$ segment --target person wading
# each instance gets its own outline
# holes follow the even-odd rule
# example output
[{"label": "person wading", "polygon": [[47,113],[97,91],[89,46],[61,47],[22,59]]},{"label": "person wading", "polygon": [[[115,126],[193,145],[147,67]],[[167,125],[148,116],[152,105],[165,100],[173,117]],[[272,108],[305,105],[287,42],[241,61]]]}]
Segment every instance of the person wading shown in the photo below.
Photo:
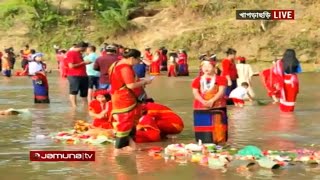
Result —
[{"label": "person wading", "polygon": [[88,98],[88,103],[90,103],[93,99],[93,95],[92,97],[93,91],[94,89],[98,89],[99,87],[99,82],[100,72],[94,70],[93,68],[94,64],[98,57],[98,56],[96,53],[96,47],[94,46],[89,46],[86,51],[86,55],[84,58],[85,61],[90,61],[91,63],[87,65],[86,66],[86,70],[88,77],[89,81]]},{"label": "person wading", "polygon": [[92,63],[89,61],[84,61],[82,57],[82,52],[84,52],[88,46],[88,43],[82,42],[81,42],[76,45],[72,49],[67,52],[66,57],[66,62],[68,66],[67,72],[67,76],[69,83],[69,87],[70,101],[73,108],[77,108],[77,101],[76,97],[80,90],[80,97],[82,98],[84,105],[87,105],[88,85],[88,77],[86,71],[86,65]]},{"label": "person wading", "polygon": [[117,48],[113,45],[108,45],[105,49],[106,54],[103,55],[98,58],[94,64],[94,65],[93,69],[100,72],[99,87],[99,89],[109,89],[110,87],[109,77],[109,73],[108,71],[110,67],[114,62],[118,61],[118,55],[116,54],[117,50]]}]

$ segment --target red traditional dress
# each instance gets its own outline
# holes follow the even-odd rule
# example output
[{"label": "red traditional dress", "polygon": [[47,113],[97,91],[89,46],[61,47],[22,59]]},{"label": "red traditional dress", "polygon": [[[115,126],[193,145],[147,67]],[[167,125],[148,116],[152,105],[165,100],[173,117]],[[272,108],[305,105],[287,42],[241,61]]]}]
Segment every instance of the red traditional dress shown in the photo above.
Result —
[{"label": "red traditional dress", "polygon": [[284,112],[293,112],[295,107],[295,103],[297,95],[299,92],[299,83],[298,78],[296,73],[290,74],[288,74],[284,73],[282,60],[278,60],[272,69],[272,73],[274,73],[279,80],[280,98],[280,110]]},{"label": "red traditional dress", "polygon": [[28,76],[28,63],[22,71],[19,71],[15,72],[15,76]]},{"label": "red traditional dress", "polygon": [[263,70],[260,74],[260,76],[264,85],[268,92],[268,96],[270,97],[274,96],[278,98],[280,98],[280,82],[277,76],[273,73],[272,74],[272,69],[265,69],[267,70]]},{"label": "red traditional dress", "polygon": [[177,65],[178,63],[178,68],[177,72],[178,76],[187,76],[189,75],[188,66],[188,62],[187,64],[188,59],[187,54],[183,53],[179,53],[178,56],[178,60]]},{"label": "red traditional dress", "polygon": [[65,62],[65,54],[60,53],[56,55],[56,57],[59,63],[59,67],[60,77],[66,78],[67,77],[66,73],[67,69],[67,64]]},{"label": "red traditional dress", "polygon": [[144,93],[144,91],[142,87],[137,88],[133,90],[129,89],[125,84],[131,84],[140,80],[136,77],[134,71],[130,65],[126,64],[119,64],[116,62],[111,66],[110,71],[111,93],[112,109],[112,113],[115,123],[116,137],[120,138],[128,136],[137,123],[141,115],[141,107],[137,99],[140,95]]},{"label": "red traditional dress", "polygon": [[31,77],[33,82],[34,92],[34,102],[37,103],[50,103],[49,94],[49,86],[47,78],[45,74],[43,73],[37,73]]},{"label": "red traditional dress", "polygon": [[227,98],[228,97],[232,90],[236,88],[237,86],[237,80],[238,76],[236,66],[234,62],[231,60],[226,58],[224,59],[223,59],[221,63],[222,67],[221,77],[222,76],[227,77],[225,76],[230,76],[231,82],[232,80],[232,85],[227,87],[226,94]]},{"label": "red traditional dress", "polygon": [[136,132],[135,142],[139,143],[152,142],[157,142],[161,140],[160,131],[160,130],[157,125],[157,122],[155,118],[149,115],[145,115],[141,117],[138,124],[136,128],[137,131]]},{"label": "red traditional dress", "polygon": [[184,124],[182,118],[176,114],[173,110],[163,105],[156,103],[148,103],[144,105],[144,107],[147,115],[153,117],[156,121],[157,126],[160,130],[161,131],[161,135],[166,136],[166,135],[177,134],[181,133],[184,127]]},{"label": "red traditional dress", "polygon": [[176,69],[176,65],[175,58],[173,59],[169,59],[168,64],[168,77],[172,76],[176,77],[177,76]]},{"label": "red traditional dress", "polygon": [[151,52],[148,50],[147,49],[144,53],[144,58],[150,62],[153,60],[153,56]]},{"label": "red traditional dress", "polygon": [[[194,100],[194,129],[197,142],[199,140],[205,143],[223,143],[227,141],[228,137],[228,123],[226,111],[226,99],[223,97],[214,102],[211,108],[205,107],[202,103],[197,100]],[[204,100],[209,100],[215,96],[218,92],[220,86],[227,86],[227,82],[225,77],[216,76],[213,78],[205,78],[203,75],[194,79],[192,83],[192,88],[197,90]]]},{"label": "red traditional dress", "polygon": [[95,118],[93,121],[93,126],[96,127],[107,129],[111,129],[113,128],[111,119],[112,121],[111,115],[112,105],[111,101],[110,101],[103,103],[102,103],[97,100],[94,100],[90,102],[89,107],[89,111],[91,111],[96,114],[98,114],[105,110],[109,111],[108,112],[103,118]]},{"label": "red traditional dress", "polygon": [[160,73],[160,69],[162,60],[162,56],[160,51],[157,51],[155,56],[153,57],[150,67],[150,75],[159,75]]}]

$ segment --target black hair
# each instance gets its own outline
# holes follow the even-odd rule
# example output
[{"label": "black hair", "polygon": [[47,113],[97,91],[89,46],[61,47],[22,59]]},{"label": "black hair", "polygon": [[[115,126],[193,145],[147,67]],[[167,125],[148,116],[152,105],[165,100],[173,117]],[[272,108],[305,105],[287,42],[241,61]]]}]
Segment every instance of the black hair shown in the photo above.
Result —
[{"label": "black hair", "polygon": [[66,50],[61,50],[60,52],[64,54],[66,53]]},{"label": "black hair", "polygon": [[161,47],[162,53],[163,55],[167,55],[168,51],[165,47]]},{"label": "black hair", "polygon": [[[111,99],[111,95],[109,93],[107,94],[102,95],[105,97],[106,101],[110,101]],[[95,98],[96,100],[96,97]]]},{"label": "black hair", "polygon": [[236,50],[232,48],[228,48],[226,52],[224,52],[228,55],[234,55],[238,52]]},{"label": "black hair", "polygon": [[89,43],[82,41],[75,45],[76,48],[87,48],[89,45]]},{"label": "black hair", "polygon": [[[109,45],[104,48],[105,52],[114,53],[118,52],[117,51],[117,47],[113,45]],[[113,48],[108,48],[112,46],[113,46]]]},{"label": "black hair", "polygon": [[140,58],[141,56],[141,52],[139,50],[135,49],[126,49],[124,52],[123,57],[126,58],[130,58],[131,57],[136,58]]},{"label": "black hair", "polygon": [[146,103],[151,102],[149,103],[154,103],[154,99],[152,98],[148,98],[145,100]]},{"label": "black hair", "polygon": [[110,101],[111,99],[111,95],[109,94],[105,94],[107,95],[104,95],[106,99],[106,101]]},{"label": "black hair", "polygon": [[169,53],[169,57],[172,57],[177,58],[178,56],[178,54],[174,52],[170,52],[172,53]]},{"label": "black hair", "polygon": [[247,86],[248,88],[249,84],[247,82],[243,82],[242,81],[241,86]]},{"label": "black hair", "polygon": [[35,54],[36,52],[36,50],[35,49],[31,49],[30,52],[31,54]]},{"label": "black hair", "polygon": [[96,52],[96,47],[92,45],[88,46],[88,48],[89,48],[94,52]]},{"label": "black hair", "polygon": [[295,50],[291,49],[287,49],[284,54],[282,59],[283,63],[283,71],[288,74],[295,73],[297,72],[297,69],[299,65],[299,62],[297,58],[296,59],[296,55]]},{"label": "black hair", "polygon": [[27,48],[29,48],[29,45],[27,44],[24,46]]}]

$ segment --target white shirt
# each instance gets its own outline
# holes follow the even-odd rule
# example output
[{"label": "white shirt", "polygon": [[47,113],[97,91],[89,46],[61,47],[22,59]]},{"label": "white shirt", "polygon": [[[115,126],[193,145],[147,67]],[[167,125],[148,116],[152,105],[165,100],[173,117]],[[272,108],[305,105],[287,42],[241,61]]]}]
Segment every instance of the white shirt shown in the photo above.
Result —
[{"label": "white shirt", "polygon": [[239,87],[241,84],[241,83],[245,82],[250,83],[251,78],[253,75],[254,74],[252,68],[250,64],[236,64],[236,67],[238,75],[237,83]]},{"label": "white shirt", "polygon": [[32,61],[31,63],[30,61],[28,65],[29,75],[34,75],[36,72],[43,71],[43,67],[41,63],[39,62]]},{"label": "white shirt", "polygon": [[248,92],[248,89],[245,88],[241,86],[238,87],[233,90],[232,91],[229,96],[230,98],[234,98],[243,100]]}]

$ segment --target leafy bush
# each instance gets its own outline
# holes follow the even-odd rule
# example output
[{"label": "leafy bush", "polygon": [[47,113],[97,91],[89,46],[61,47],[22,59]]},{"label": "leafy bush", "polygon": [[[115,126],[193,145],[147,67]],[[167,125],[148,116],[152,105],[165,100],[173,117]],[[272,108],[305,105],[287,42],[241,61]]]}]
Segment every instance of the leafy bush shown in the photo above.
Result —
[{"label": "leafy bush", "polygon": [[33,22],[32,27],[36,30],[42,33],[48,30],[51,30],[55,28],[59,25],[66,23],[64,17],[59,14],[58,13],[57,9],[53,6],[49,0],[46,1],[42,0],[24,0],[25,4],[29,6],[31,8],[31,12],[33,16],[32,19]]},{"label": "leafy bush", "polygon": [[1,4],[0,15],[1,20],[0,22],[0,26],[3,28],[7,28],[11,27],[14,23],[14,18],[19,15],[22,11],[21,7],[20,7],[16,5],[20,2],[12,1],[11,3],[3,4]]},{"label": "leafy bush", "polygon": [[137,3],[137,1],[129,0],[116,0],[117,4],[113,6],[108,7],[107,10],[100,12],[100,16],[101,20],[105,25],[107,29],[110,33],[121,32],[125,31],[130,28],[134,26],[133,25],[128,19],[128,17],[132,9],[132,8],[136,7]]}]

